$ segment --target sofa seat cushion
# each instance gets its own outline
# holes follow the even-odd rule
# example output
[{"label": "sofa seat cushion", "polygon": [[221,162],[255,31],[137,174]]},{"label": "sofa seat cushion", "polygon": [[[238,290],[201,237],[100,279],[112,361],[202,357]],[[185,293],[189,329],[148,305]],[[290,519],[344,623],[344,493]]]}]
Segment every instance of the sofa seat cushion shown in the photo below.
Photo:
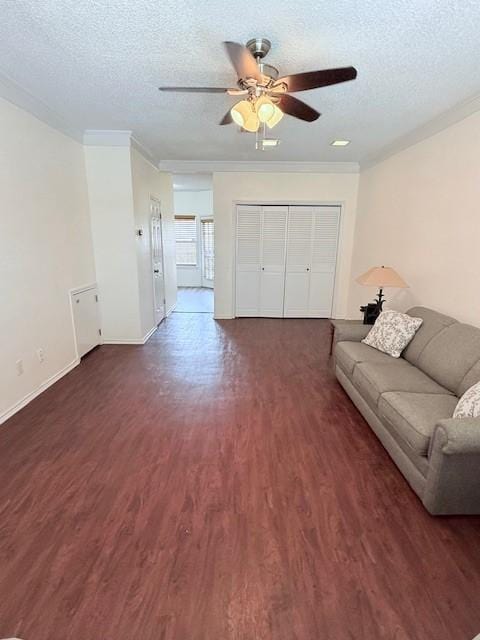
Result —
[{"label": "sofa seat cushion", "polygon": [[436,424],[439,420],[452,417],[457,401],[457,397],[447,393],[386,392],[381,397],[378,404],[378,412],[382,420],[388,424],[393,436],[404,441],[417,453],[422,456],[427,456],[430,440]]},{"label": "sofa seat cushion", "polygon": [[355,365],[361,362],[367,362],[388,363],[392,361],[391,356],[381,352],[361,342],[349,342],[337,342],[335,349],[335,357],[337,362],[340,367],[348,377],[352,376]]},{"label": "sofa seat cushion", "polygon": [[388,363],[366,362],[357,364],[353,373],[353,382],[355,386],[367,402],[375,409],[382,394],[390,391],[454,395],[427,376],[427,375],[401,358]]}]

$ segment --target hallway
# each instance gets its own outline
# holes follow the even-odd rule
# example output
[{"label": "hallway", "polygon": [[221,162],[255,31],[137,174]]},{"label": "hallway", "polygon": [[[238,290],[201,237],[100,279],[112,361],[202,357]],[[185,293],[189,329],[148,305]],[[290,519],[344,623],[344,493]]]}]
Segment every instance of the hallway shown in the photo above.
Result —
[{"label": "hallway", "polygon": [[179,287],[177,291],[177,303],[175,308],[175,312],[186,313],[209,313],[213,314],[214,308],[214,292],[213,288],[187,287]]}]

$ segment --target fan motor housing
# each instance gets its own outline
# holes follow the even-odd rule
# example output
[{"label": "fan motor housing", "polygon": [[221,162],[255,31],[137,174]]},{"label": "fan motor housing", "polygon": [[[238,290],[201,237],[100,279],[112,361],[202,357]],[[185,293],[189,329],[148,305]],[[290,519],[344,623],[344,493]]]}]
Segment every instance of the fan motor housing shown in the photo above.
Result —
[{"label": "fan motor housing", "polygon": [[271,47],[271,43],[268,39],[264,38],[254,38],[249,40],[246,44],[246,48],[250,51],[255,58],[263,59],[268,53]]}]

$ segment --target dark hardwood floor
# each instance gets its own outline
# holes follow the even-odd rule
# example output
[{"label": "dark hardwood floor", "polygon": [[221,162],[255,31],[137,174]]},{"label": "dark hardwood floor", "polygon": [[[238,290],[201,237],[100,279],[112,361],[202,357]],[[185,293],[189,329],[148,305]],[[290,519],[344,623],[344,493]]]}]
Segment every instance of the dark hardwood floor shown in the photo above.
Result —
[{"label": "dark hardwood floor", "polygon": [[327,321],[242,319],[215,323],[208,314],[178,314],[167,319],[144,347],[104,346],[88,355],[80,366],[0,428],[0,637],[14,635],[29,640],[469,640],[480,631],[480,517],[434,518],[428,515],[382,447],[333,378],[328,365],[329,331]]}]

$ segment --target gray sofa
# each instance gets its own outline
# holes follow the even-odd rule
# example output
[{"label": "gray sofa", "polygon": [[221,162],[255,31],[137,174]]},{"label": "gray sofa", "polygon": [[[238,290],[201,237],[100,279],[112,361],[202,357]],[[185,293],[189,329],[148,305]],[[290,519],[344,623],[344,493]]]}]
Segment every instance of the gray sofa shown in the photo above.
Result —
[{"label": "gray sofa", "polygon": [[480,380],[480,329],[458,322],[454,319],[423,307],[415,307],[408,311],[409,315],[423,318],[422,325],[399,359],[393,358],[360,342],[372,327],[345,322],[335,323],[334,346],[335,371],[338,380],[378,437],[430,514],[480,514],[480,418],[451,418],[459,397],[472,385]]}]

